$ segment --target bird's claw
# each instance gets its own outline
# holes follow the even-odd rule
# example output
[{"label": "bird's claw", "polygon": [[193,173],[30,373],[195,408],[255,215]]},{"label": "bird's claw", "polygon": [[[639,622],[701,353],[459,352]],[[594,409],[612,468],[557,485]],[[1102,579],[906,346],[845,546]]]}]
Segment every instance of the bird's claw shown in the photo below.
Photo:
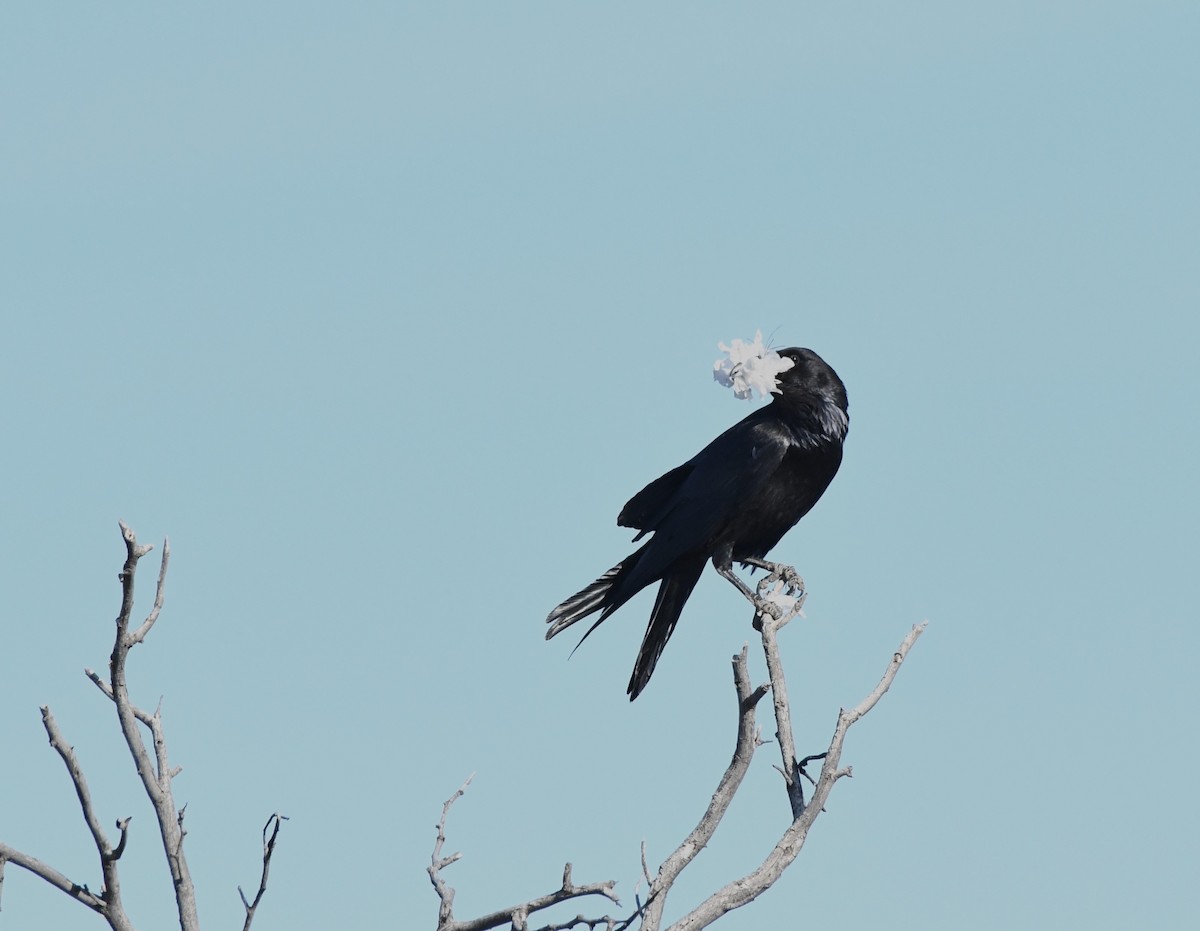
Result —
[{"label": "bird's claw", "polygon": [[804,580],[793,566],[786,566],[781,563],[776,563],[774,568],[767,577],[775,582],[782,582],[788,595],[793,595],[804,590]]},{"label": "bird's claw", "polygon": [[774,586],[782,582],[786,594],[798,597],[804,593],[804,580],[794,567],[788,565],[763,561],[762,567],[768,569],[768,574],[760,580],[757,587],[761,598]]},{"label": "bird's claw", "polygon": [[804,593],[804,580],[793,567],[785,565],[778,565],[776,569],[780,580],[784,583],[785,589],[789,595],[796,595]]}]

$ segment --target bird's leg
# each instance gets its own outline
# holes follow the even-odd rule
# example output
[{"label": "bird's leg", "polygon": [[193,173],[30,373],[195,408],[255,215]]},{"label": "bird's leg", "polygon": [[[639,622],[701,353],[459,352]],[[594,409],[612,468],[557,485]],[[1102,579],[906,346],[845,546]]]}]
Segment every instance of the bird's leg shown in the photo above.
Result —
[{"label": "bird's leg", "polygon": [[[806,596],[803,579],[793,567],[755,557],[747,557],[736,560],[744,565],[764,569],[768,573],[758,582],[756,594],[752,601],[757,611],[752,622],[755,630],[761,631],[764,615],[769,615],[779,622],[786,615],[788,619],[800,613]],[[745,587],[738,578],[737,583],[745,595]],[[731,566],[730,573],[726,577],[732,576]],[[781,600],[780,594],[787,600]]]},{"label": "bird's leg", "polygon": [[714,560],[714,566],[717,572],[737,587],[746,599],[754,606],[755,610],[753,625],[756,630],[761,630],[762,616],[768,614],[778,621],[782,616],[782,610],[781,606],[765,599],[763,592],[763,583],[759,584],[757,593],[738,577],[732,568],[732,564],[722,565]]},{"label": "bird's leg", "polygon": [[731,565],[723,565],[714,563],[717,572],[737,587],[746,599],[757,607],[760,599],[758,595],[744,582],[736,574],[733,570]]}]

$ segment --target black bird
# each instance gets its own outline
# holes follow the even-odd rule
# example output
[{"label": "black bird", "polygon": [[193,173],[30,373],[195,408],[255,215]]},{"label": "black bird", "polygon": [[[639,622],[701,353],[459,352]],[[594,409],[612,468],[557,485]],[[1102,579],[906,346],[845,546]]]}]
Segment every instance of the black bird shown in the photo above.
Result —
[{"label": "black bird", "polygon": [[583,638],[640,590],[662,580],[627,690],[632,701],[643,691],[707,560],[748,598],[757,603],[756,595],[733,571],[733,562],[774,570],[776,566],[762,559],[815,504],[837,472],[849,423],[846,388],[833,369],[811,350],[791,347],[778,353],[795,364],[777,376],[777,395],[717,438],[689,461],[658,478],[629,500],[618,516],[617,525],[637,529],[636,541],[652,531],[650,540],[587,587],[558,605],[548,616],[547,640],[598,610],[600,616]]}]

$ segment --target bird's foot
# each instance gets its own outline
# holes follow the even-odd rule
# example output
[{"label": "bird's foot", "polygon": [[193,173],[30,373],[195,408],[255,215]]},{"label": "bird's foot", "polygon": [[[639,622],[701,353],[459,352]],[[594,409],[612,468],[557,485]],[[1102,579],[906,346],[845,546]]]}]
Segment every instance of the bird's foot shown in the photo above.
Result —
[{"label": "bird's foot", "polygon": [[798,595],[804,592],[804,580],[792,566],[752,557],[742,560],[742,565],[765,569],[769,573],[758,584],[760,595],[767,589],[782,581],[784,585],[784,590],[790,595]]},{"label": "bird's foot", "polygon": [[758,584],[754,602],[756,609],[753,625],[755,630],[761,631],[765,615],[769,615],[776,621],[787,619],[802,613],[802,606],[806,596],[803,579],[792,566],[755,559],[751,564],[765,569],[769,572]]},{"label": "bird's foot", "polygon": [[752,589],[733,572],[731,566],[722,566],[713,561],[719,573],[738,588],[746,599],[754,606],[755,612],[752,623],[755,630],[762,631],[765,616],[770,616],[774,621],[785,623],[799,613],[805,597],[803,580],[792,567],[753,558],[741,560],[742,564],[767,569],[769,574],[758,582],[757,591]]}]

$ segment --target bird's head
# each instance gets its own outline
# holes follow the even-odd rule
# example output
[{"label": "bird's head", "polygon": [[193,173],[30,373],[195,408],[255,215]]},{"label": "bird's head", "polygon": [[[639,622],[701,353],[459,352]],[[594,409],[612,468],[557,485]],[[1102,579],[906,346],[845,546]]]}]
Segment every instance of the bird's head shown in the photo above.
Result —
[{"label": "bird's head", "polygon": [[844,384],[833,369],[816,353],[808,348],[792,348],[778,350],[779,357],[793,361],[791,367],[777,375],[777,396],[774,403],[790,407],[798,406],[810,409],[832,433],[844,436],[848,419],[848,398]]}]

